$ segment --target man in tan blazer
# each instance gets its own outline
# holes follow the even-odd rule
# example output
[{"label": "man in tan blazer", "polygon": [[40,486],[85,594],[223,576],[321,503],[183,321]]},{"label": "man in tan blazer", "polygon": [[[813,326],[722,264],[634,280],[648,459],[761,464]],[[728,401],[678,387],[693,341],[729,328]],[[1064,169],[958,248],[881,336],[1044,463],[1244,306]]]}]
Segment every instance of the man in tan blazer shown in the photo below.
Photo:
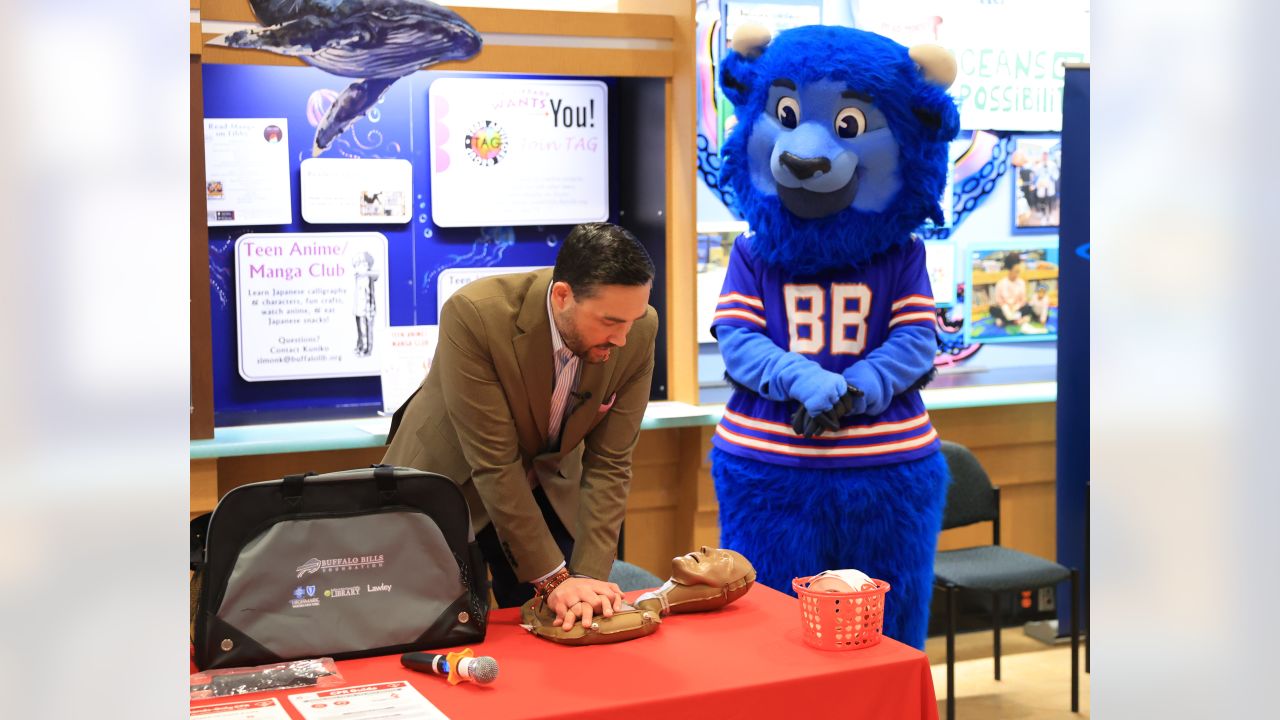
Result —
[{"label": "man in tan blazer", "polygon": [[440,473],[460,484],[469,503],[472,526],[494,578],[493,590],[500,606],[519,605],[538,591],[568,630],[577,619],[588,625],[593,613],[608,616],[622,604],[619,587],[607,581],[615,556],[631,475],[632,454],[650,394],[658,320],[648,302],[655,267],[633,234],[615,225],[600,223],[575,227],[565,239],[554,269],[479,279],[460,289],[442,307],[437,351],[425,381],[394,417],[384,463]]}]

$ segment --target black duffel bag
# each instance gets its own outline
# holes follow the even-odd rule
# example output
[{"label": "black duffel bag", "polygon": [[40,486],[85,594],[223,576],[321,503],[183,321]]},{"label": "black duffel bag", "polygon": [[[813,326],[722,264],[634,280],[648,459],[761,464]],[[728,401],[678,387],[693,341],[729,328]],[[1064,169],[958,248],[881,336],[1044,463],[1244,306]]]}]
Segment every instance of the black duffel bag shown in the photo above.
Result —
[{"label": "black duffel bag", "polygon": [[240,486],[225,494],[211,515],[192,520],[193,642],[198,669],[251,666],[318,656],[342,659],[479,643],[484,637],[488,608],[488,585],[484,562],[470,527],[467,503],[457,485],[443,476],[405,468],[377,467],[318,475],[309,474]]}]

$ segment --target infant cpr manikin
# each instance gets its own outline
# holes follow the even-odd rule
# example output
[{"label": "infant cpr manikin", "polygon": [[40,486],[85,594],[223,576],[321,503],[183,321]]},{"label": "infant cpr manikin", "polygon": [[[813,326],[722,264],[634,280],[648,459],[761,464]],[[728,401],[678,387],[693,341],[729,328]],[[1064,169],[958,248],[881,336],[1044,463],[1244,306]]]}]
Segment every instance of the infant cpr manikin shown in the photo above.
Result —
[{"label": "infant cpr manikin", "polygon": [[586,628],[577,622],[568,632],[555,623],[555,613],[537,596],[522,606],[522,618],[524,627],[539,637],[566,645],[586,645],[619,642],[649,635],[656,631],[661,617],[674,614],[716,610],[738,599],[748,591],[755,581],[756,573],[750,562],[739,553],[726,549],[704,548],[672,559],[672,577],[658,589],[643,594],[632,604],[626,604],[610,618],[595,616]]},{"label": "infant cpr manikin", "polygon": [[877,583],[864,573],[855,569],[844,569],[842,570],[827,570],[812,577],[808,585],[808,589],[817,592],[838,592],[843,593],[868,591],[877,589]]}]

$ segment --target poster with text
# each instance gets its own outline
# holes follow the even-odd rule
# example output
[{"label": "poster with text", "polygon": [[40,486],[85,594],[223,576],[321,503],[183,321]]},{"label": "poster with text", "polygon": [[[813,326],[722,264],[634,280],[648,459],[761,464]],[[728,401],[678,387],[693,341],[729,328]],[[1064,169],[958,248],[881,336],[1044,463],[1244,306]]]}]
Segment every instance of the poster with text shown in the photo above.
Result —
[{"label": "poster with text", "polygon": [[291,224],[292,216],[290,169],[286,118],[206,118],[204,122],[207,222],[210,226]]},{"label": "poster with text", "polygon": [[506,274],[525,273],[543,268],[532,266],[510,267],[492,266],[494,267],[460,268],[452,268],[442,271],[439,276],[437,284],[437,318],[445,303],[455,292],[471,282],[486,277]]},{"label": "poster with text", "polygon": [[1010,0],[996,3],[980,0],[859,0],[854,17],[857,27],[887,36],[907,46],[923,43],[939,44],[954,53],[958,64],[958,77],[948,91],[959,101],[961,129],[1028,131],[1061,130],[1064,63],[1081,63],[1089,61],[1089,0]]},{"label": "poster with text", "polygon": [[560,225],[602,221],[608,218],[607,86],[598,81],[479,78],[442,78],[432,83],[429,90],[432,223],[441,227]]},{"label": "poster with text", "polygon": [[953,305],[956,301],[957,290],[956,273],[956,247],[952,241],[926,241],[925,245],[926,257],[926,267],[930,280],[934,300],[936,305]]},{"label": "poster with text", "polygon": [[439,325],[393,326],[381,335],[384,339],[381,351],[381,384],[384,412],[390,414],[400,407],[422,383],[430,369],[438,341]]},{"label": "poster with text", "polygon": [[725,37],[731,48],[733,35],[743,24],[755,24],[766,28],[774,37],[781,31],[797,27],[820,24],[821,20],[822,6],[820,0],[813,0],[808,3],[787,3],[732,2],[726,3],[725,18]]},{"label": "poster with text", "polygon": [[290,717],[276,698],[236,701],[225,703],[194,706],[190,708],[190,720],[290,720]]},{"label": "poster with text", "polygon": [[387,240],[380,232],[351,233],[248,233],[235,240],[235,257],[239,373],[247,382],[379,375],[381,367],[376,351],[379,336],[388,329],[387,274]]},{"label": "poster with text", "polygon": [[287,696],[295,710],[306,720],[353,720],[357,718],[368,720],[449,720],[446,716],[407,681],[399,680],[355,686],[344,687],[309,693],[298,693]]},{"label": "poster with text", "polygon": [[405,159],[307,158],[300,165],[301,214],[305,222],[315,224],[364,223],[398,224],[410,221],[412,190],[412,164]]}]

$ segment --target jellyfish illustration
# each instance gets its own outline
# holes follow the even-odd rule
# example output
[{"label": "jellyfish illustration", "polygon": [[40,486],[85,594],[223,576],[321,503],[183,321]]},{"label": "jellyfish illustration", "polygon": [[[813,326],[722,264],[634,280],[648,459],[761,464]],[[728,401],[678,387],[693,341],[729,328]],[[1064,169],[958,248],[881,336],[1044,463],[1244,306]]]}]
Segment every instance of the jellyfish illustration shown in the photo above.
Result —
[{"label": "jellyfish illustration", "polygon": [[249,0],[253,13],[265,27],[238,30],[210,40],[209,44],[235,48],[258,49],[295,57],[334,75],[358,79],[336,96],[317,126],[312,154],[317,156],[365,112],[374,105],[395,81],[426,66],[448,60],[465,60],[480,52],[482,41],[477,31],[453,11],[427,0]]},{"label": "jellyfish illustration", "polygon": [[336,91],[326,88],[314,90],[310,95],[307,104],[307,115],[308,123],[313,127],[318,127],[325,118],[339,95]]}]

